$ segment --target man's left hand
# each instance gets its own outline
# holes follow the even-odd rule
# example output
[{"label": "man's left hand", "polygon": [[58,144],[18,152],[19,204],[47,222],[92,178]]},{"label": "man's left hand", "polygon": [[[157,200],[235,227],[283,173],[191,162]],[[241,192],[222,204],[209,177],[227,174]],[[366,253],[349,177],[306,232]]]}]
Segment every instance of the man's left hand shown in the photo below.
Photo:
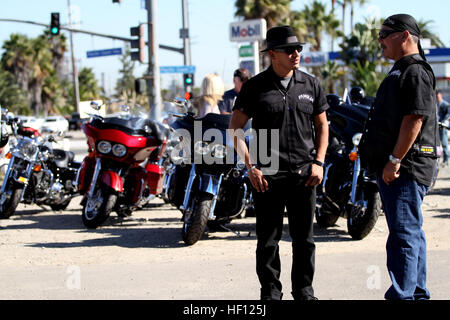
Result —
[{"label": "man's left hand", "polygon": [[400,176],[400,172],[399,172],[401,164],[393,164],[391,161],[387,162],[383,170],[382,179],[388,186],[390,182],[391,182],[398,178]]},{"label": "man's left hand", "polygon": [[322,182],[323,176],[323,167],[320,166],[315,164],[312,164],[311,173],[311,175],[306,182],[305,186],[310,186],[312,187],[318,185]]}]

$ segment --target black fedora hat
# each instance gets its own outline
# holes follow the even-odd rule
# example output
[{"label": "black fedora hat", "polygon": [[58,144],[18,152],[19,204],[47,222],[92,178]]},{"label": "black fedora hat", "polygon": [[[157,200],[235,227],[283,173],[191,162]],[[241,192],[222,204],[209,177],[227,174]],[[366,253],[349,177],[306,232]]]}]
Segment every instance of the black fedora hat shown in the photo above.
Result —
[{"label": "black fedora hat", "polygon": [[260,51],[263,52],[270,50],[283,48],[288,47],[297,46],[301,46],[306,43],[299,42],[297,36],[291,26],[280,26],[278,27],[274,27],[268,30],[266,35],[267,43],[267,47],[263,50]]}]

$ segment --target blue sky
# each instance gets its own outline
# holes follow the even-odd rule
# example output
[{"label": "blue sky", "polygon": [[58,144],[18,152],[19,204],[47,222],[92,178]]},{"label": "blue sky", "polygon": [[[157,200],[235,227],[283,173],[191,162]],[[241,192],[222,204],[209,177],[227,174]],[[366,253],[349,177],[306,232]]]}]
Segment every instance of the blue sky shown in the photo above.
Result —
[{"label": "blue sky", "polygon": [[[205,74],[215,72],[222,76],[227,87],[232,86],[232,74],[238,65],[238,44],[229,41],[229,24],[237,20],[234,16],[234,0],[189,0],[189,16],[191,40],[192,64],[196,66],[195,82],[198,86]],[[147,21],[147,11],[141,8],[141,0],[123,0],[121,4],[113,4],[111,0],[71,0],[76,20],[81,22],[76,28],[107,34],[130,37],[128,28]],[[372,0],[361,8],[357,8],[356,21],[362,21],[364,17],[374,14],[383,17],[398,13],[409,13],[417,19],[434,20],[432,27],[446,45],[450,47],[450,2],[446,0],[432,0],[428,1],[418,0]],[[86,51],[123,47],[123,41],[105,39],[82,34],[74,34],[74,46],[76,58],[80,67],[92,67],[100,83],[103,74],[107,91],[114,88],[120,65],[118,56],[86,59]],[[50,23],[50,12],[60,12],[62,25],[68,23],[68,0],[1,0],[0,18],[18,19],[46,23]],[[182,41],[179,37],[179,30],[182,26],[181,13],[181,0],[159,0],[158,5],[158,37],[161,44],[177,47],[182,47]],[[21,33],[33,37],[42,32],[42,27],[10,22],[0,22],[0,44],[12,33]],[[159,66],[183,65],[183,59],[181,54],[165,50],[159,50]],[[167,87],[173,79],[181,82],[181,75],[162,74],[162,86]],[[294,0],[291,5],[292,9],[300,10],[308,0]],[[141,75],[147,66],[137,64],[136,75]],[[341,17],[341,9],[336,12]],[[346,17],[349,21],[349,12]],[[323,0],[328,4],[332,2]]]}]

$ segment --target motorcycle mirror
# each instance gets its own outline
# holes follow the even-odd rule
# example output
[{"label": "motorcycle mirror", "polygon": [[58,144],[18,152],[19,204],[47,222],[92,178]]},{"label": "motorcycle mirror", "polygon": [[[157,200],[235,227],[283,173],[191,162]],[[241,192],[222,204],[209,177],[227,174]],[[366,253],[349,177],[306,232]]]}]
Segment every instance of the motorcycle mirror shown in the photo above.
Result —
[{"label": "motorcycle mirror", "polygon": [[130,107],[127,105],[121,105],[120,108],[122,112],[128,112],[126,113],[130,112]]},{"label": "motorcycle mirror", "polygon": [[175,97],[171,102],[175,104],[178,108],[182,109],[183,113],[187,113],[188,111],[188,109],[186,105],[187,102],[188,101],[183,98],[177,97]]},{"label": "motorcycle mirror", "polygon": [[90,105],[94,110],[99,111],[101,109],[101,105],[100,105],[96,102],[95,101],[91,101]]}]

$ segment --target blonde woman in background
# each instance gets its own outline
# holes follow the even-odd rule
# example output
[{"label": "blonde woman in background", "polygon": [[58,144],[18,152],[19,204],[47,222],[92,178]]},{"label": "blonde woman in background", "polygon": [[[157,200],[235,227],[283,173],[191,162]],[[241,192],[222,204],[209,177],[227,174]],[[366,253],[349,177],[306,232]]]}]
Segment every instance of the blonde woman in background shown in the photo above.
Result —
[{"label": "blonde woman in background", "polygon": [[221,114],[218,105],[219,101],[221,100],[224,93],[224,84],[221,78],[216,74],[207,74],[202,82],[201,91],[201,95],[198,99],[196,104],[197,112],[197,116],[202,117],[208,113],[212,113]]}]

